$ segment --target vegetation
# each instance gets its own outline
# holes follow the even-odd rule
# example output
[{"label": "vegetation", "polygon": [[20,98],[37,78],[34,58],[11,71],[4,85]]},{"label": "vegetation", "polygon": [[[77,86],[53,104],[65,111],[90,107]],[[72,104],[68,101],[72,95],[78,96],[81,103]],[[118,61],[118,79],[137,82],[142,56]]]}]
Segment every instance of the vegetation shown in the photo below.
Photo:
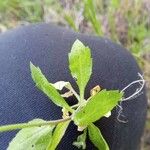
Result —
[{"label": "vegetation", "polygon": [[[150,77],[150,56],[149,52],[150,48],[150,20],[149,22],[150,14],[150,0],[109,0],[105,1],[101,0],[82,0],[84,1],[76,0],[28,0],[0,0],[0,31],[2,32],[10,28],[14,28],[15,26],[24,24],[25,25],[34,22],[42,22],[40,21],[49,22],[54,22],[65,27],[69,27],[78,32],[86,33],[90,34],[94,34],[98,36],[104,36],[122,45],[131,51],[134,56],[142,68],[146,79],[148,84],[148,89],[149,91]],[[150,135],[150,113],[148,113],[148,117],[146,131],[146,135],[144,139],[145,143],[150,139],[148,132]],[[150,145],[148,146],[149,141],[146,145],[142,146],[146,149],[150,149]],[[150,95],[147,96],[150,98]]]},{"label": "vegetation", "polygon": [[[86,149],[86,137],[88,132],[91,142],[100,150],[110,150],[98,127],[96,127],[93,123],[103,117],[108,115],[113,108],[118,104],[118,102],[122,100],[123,93],[116,90],[108,91],[104,90],[98,91],[90,96],[86,101],[84,95],[85,88],[89,80],[92,73],[92,60],[90,50],[89,48],[84,46],[79,40],[76,40],[73,45],[70,53],[69,54],[69,66],[71,73],[72,77],[75,78],[77,84],[79,89],[79,95],[75,92],[73,88],[69,82],[61,81],[57,82],[54,84],[50,83],[42,73],[39,67],[35,67],[31,62],[30,64],[31,74],[34,81],[37,87],[48,96],[53,103],[62,108],[63,116],[62,114],[62,119],[51,121],[45,121],[41,119],[37,119],[33,120],[28,123],[15,124],[11,125],[0,126],[0,132],[8,131],[12,130],[21,129],[16,136],[10,143],[8,149],[11,150],[17,150],[18,148],[23,150],[30,149],[34,149],[39,150],[43,149],[50,150],[55,150],[64,135],[67,128],[70,122],[73,121],[76,126],[78,127],[78,131],[83,131],[83,134],[79,135],[77,139],[73,144],[79,148]],[[75,105],[71,106],[70,107],[63,97],[74,96],[72,95],[76,96],[77,102]],[[68,91],[61,96],[57,90],[61,90],[65,87]]]}]

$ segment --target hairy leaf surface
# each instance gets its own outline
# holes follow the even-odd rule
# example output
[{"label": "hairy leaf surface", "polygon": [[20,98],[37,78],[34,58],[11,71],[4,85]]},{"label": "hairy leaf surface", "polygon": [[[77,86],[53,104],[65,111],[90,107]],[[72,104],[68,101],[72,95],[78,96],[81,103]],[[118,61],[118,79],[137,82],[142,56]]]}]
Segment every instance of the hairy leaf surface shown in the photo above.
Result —
[{"label": "hairy leaf surface", "polygon": [[52,139],[49,143],[49,144],[46,150],[55,150],[61,140],[65,133],[70,122],[71,121],[67,121],[65,122],[60,123],[56,126],[56,130],[55,128],[52,138]]},{"label": "hairy leaf surface", "polygon": [[121,99],[121,98],[123,94],[118,91],[110,91],[102,90],[102,91],[98,93],[89,100],[86,104],[86,105],[81,108],[76,110],[76,112],[74,112],[73,119],[76,125],[83,126],[89,125],[89,124],[98,120],[105,115],[114,108]]},{"label": "hairy leaf surface", "polygon": [[67,104],[65,100],[59,93],[52,84],[48,82],[48,81],[41,71],[39,67],[35,67],[32,63],[30,63],[31,73],[33,79],[36,84],[36,86],[46,94],[55,104],[61,107],[63,107],[67,109],[68,111],[72,112],[72,110],[68,104]]},{"label": "hairy leaf surface", "polygon": [[75,141],[74,140],[73,145],[79,148],[80,149],[86,149],[86,139],[87,133],[87,129],[85,129],[83,133],[84,134],[82,134],[77,137],[77,141]]},{"label": "hairy leaf surface", "polygon": [[69,67],[71,71],[71,73],[73,77],[74,78],[75,78],[77,83],[79,87],[81,99],[82,98],[83,100],[84,96],[84,91],[87,84],[90,78],[92,71],[92,60],[90,50],[89,48],[84,46],[79,40],[76,40],[73,45],[70,53],[69,54]]},{"label": "hairy leaf surface", "polygon": [[92,142],[98,149],[99,150],[109,150],[109,147],[107,143],[103,137],[98,127],[97,128],[94,124],[90,124],[88,127],[88,129],[89,137]]},{"label": "hairy leaf surface", "polygon": [[[46,149],[47,146],[52,137],[52,132],[55,126],[54,125],[50,125],[48,126],[35,127],[25,128],[23,129],[18,132],[12,141],[11,141],[7,150],[39,150]],[[30,123],[36,123],[47,122],[41,119],[35,119],[29,122]]]}]

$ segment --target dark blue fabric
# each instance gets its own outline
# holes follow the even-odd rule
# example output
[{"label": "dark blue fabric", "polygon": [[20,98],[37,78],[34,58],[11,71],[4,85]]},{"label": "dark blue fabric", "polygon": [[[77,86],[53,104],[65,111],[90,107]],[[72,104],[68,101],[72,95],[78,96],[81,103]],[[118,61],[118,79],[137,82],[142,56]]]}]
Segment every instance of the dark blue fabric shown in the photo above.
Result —
[{"label": "dark blue fabric", "polygon": [[[11,30],[0,35],[0,125],[15,123],[24,122],[37,118],[41,118],[46,120],[57,119],[61,117],[61,109],[57,107],[40,91],[36,88],[31,78],[29,66],[31,60],[35,65],[39,66],[51,83],[62,80],[69,81],[77,90],[77,87],[69,72],[68,65],[68,53],[73,43],[77,38],[90,47],[92,51],[93,63],[93,71],[91,80],[90,80],[86,89],[86,97],[88,97],[90,89],[97,85],[107,89],[120,89],[120,90],[134,80],[138,79],[137,75],[140,70],[130,53],[122,47],[113,43],[107,39],[91,36],[75,33],[64,28],[53,25],[45,24],[36,24]],[[97,122],[98,125],[111,148],[111,150],[137,150],[139,146],[140,140],[144,125],[147,106],[145,92],[134,100],[123,103],[123,113],[129,121],[125,124],[118,122],[116,118],[119,111],[114,110],[112,115],[109,119],[104,118]],[[60,150],[69,150],[78,149],[72,145],[72,143],[77,137],[76,127],[71,124],[66,134],[58,148]],[[0,150],[5,150],[9,142],[14,136],[16,132],[0,133]],[[87,149],[92,150],[97,149],[92,146],[89,140]],[[129,95],[136,89],[133,86],[125,95]],[[67,101],[74,104],[74,98],[71,98]]]}]

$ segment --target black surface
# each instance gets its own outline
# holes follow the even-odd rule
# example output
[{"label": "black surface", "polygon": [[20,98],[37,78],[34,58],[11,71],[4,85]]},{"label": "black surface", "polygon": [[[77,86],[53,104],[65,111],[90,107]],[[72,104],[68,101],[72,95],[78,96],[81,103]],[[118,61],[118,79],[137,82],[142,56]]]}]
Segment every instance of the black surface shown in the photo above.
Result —
[{"label": "black surface", "polygon": [[[88,97],[90,89],[97,85],[107,89],[122,89],[131,82],[139,78],[137,75],[140,71],[135,61],[128,51],[118,45],[113,43],[107,39],[74,33],[74,32],[54,25],[42,24],[38,24],[25,27],[21,27],[7,32],[0,35],[0,125],[29,121],[34,118],[41,118],[47,120],[61,118],[61,109],[57,107],[51,102],[48,99],[43,93],[36,88],[31,78],[29,66],[31,60],[35,65],[39,66],[50,82],[54,83],[54,82],[62,80],[71,82],[76,89],[77,87],[69,72],[68,65],[68,53],[73,43],[77,38],[90,47],[92,51],[93,63],[93,70],[92,77],[86,88],[86,97]],[[134,150],[138,149],[145,120],[146,108],[147,103],[146,102],[145,91],[144,93],[132,101],[124,102],[123,105],[123,113],[129,121],[126,124],[118,122],[116,118],[118,111],[114,110],[112,115],[109,119],[105,118],[102,119],[97,123],[101,129],[103,134],[110,146],[112,150]],[[60,150],[70,150],[77,149],[71,144],[77,137],[76,126],[70,125],[67,133],[58,148]],[[10,132],[8,133],[0,133],[0,150],[5,150],[9,142],[15,134],[15,132]],[[91,150],[97,149],[88,142],[88,149]],[[128,95],[135,91],[135,86],[125,94]],[[68,101],[73,101],[73,98]]]}]

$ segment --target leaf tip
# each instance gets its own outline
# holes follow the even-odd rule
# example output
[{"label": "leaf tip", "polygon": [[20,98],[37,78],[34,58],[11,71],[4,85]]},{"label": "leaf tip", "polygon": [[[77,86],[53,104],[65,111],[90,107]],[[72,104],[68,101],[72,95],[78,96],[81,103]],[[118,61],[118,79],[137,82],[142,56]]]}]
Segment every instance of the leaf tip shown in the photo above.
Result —
[{"label": "leaf tip", "polygon": [[33,69],[36,68],[34,64],[30,61],[30,67],[31,73]]},{"label": "leaf tip", "polygon": [[83,48],[85,47],[83,43],[78,39],[76,39],[73,44],[72,47],[71,51],[72,49],[72,51],[77,49],[78,48],[84,47]]}]

